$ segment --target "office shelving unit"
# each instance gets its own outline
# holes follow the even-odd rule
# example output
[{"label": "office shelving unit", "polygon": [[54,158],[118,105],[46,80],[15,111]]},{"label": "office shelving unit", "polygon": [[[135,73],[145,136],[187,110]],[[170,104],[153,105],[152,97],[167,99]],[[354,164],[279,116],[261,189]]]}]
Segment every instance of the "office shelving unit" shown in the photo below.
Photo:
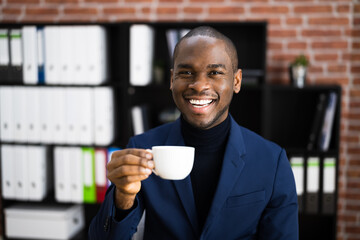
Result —
[{"label": "office shelving unit", "polygon": [[[108,147],[114,146],[125,147],[129,138],[133,135],[131,112],[132,106],[146,104],[148,112],[147,119],[149,127],[156,127],[162,123],[159,117],[160,113],[166,110],[175,108],[169,88],[171,61],[166,36],[167,29],[188,29],[202,25],[208,25],[213,26],[233,40],[238,51],[239,66],[243,71],[243,85],[240,93],[234,96],[230,109],[231,113],[238,123],[277,143],[286,149],[289,156],[298,155],[307,156],[311,154],[322,156],[332,155],[338,159],[339,151],[340,101],[341,88],[335,86],[309,86],[301,89],[290,86],[274,86],[265,84],[266,72],[266,22],[223,22],[191,23],[161,22],[159,23],[143,23],[151,26],[154,30],[154,61],[163,61],[164,77],[161,83],[153,82],[146,86],[132,86],[129,81],[130,77],[129,65],[130,53],[130,27],[132,23],[99,24],[105,27],[107,35],[107,46],[109,74],[108,80],[101,85],[108,86],[114,89],[115,97],[115,140]],[[319,94],[326,93],[333,91],[338,94],[338,98],[332,137],[329,150],[325,152],[316,150],[309,152],[306,148]],[[333,214],[323,214],[320,209],[317,213],[308,214],[305,210],[299,213],[300,227],[300,239],[327,239],[335,239],[336,213],[336,206]],[[99,208],[100,204],[83,204],[85,208],[86,229],[73,239],[87,239],[86,232],[91,220]],[[50,191],[46,199],[40,203],[26,202],[34,205],[46,203],[58,204],[54,197],[54,192]],[[0,79],[0,85],[22,86],[21,79],[12,83],[6,79]],[[20,201],[2,199],[2,208],[9,206]],[[0,28],[19,28],[25,24],[1,24]],[[50,151],[48,161],[53,162],[53,144],[48,144]],[[4,230],[4,214],[1,210]],[[25,25],[33,25],[29,23]],[[56,85],[52,87],[60,87]]]}]

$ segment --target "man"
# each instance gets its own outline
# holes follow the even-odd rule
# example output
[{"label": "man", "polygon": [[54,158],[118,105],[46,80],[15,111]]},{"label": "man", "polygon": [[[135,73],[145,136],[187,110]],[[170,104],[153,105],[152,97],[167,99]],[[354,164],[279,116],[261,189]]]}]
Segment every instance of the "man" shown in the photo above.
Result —
[{"label": "man", "polygon": [[[297,198],[293,175],[284,150],[275,144],[238,125],[229,114],[229,107],[233,94],[240,91],[242,75],[241,70],[237,68],[237,54],[233,43],[225,36],[210,27],[200,27],[194,29],[181,39],[174,50],[173,69],[171,69],[171,89],[175,103],[182,114],[178,120],[151,130],[141,135],[131,138],[127,149],[114,153],[107,167],[108,177],[112,184],[98,214],[93,220],[89,230],[90,239],[130,239],[137,230],[137,226],[144,210],[146,210],[144,239],[182,239],[186,240],[197,239],[284,239],[289,240],[298,239],[298,220]],[[151,153],[145,150],[157,145],[187,145],[195,147],[195,161],[191,174],[183,180],[171,181],[162,179],[151,173],[154,166]]]}]

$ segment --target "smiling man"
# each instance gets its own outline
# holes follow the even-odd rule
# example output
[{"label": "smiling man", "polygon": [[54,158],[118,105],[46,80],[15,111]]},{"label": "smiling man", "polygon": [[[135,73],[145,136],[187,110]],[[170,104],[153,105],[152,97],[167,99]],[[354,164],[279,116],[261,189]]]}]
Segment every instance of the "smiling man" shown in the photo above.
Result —
[{"label": "smiling man", "polygon": [[[144,239],[264,239],[289,240],[298,239],[298,220],[297,198],[293,175],[285,151],[277,145],[238,125],[229,114],[229,107],[233,94],[240,91],[242,75],[238,66],[236,49],[233,44],[227,37],[210,27],[200,27],[194,29],[179,41],[174,51],[173,67],[171,71],[171,89],[175,103],[182,114],[177,121],[156,128],[130,139],[127,149],[114,153],[108,165],[108,177],[112,184],[107,193],[106,198],[97,215],[92,221],[89,231],[89,239],[131,239],[145,209],[146,213]],[[183,180],[171,181],[162,179],[151,173],[154,166],[151,153],[145,150],[157,145],[185,145],[195,147],[195,159],[192,174]]]}]

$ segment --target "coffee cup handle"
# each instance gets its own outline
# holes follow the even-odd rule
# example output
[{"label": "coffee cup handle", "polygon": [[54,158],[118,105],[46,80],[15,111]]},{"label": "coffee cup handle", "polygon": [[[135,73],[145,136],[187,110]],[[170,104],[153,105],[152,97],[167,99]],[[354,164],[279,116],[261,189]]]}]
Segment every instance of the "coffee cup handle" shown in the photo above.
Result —
[{"label": "coffee cup handle", "polygon": [[[152,171],[155,175],[159,176],[155,169],[156,168],[152,169]],[[152,150],[150,149],[147,149],[145,150],[149,152],[152,153]]]}]

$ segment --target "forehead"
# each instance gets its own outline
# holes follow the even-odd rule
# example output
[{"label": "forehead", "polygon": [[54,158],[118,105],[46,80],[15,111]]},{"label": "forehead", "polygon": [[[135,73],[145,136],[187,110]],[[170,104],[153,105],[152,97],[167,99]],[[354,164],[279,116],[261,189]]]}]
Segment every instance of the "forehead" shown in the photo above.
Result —
[{"label": "forehead", "polygon": [[204,61],[221,61],[219,62],[210,62],[213,63],[231,64],[230,59],[227,53],[226,48],[225,41],[211,37],[203,36],[194,36],[189,38],[183,39],[179,46],[178,53],[174,60],[175,63],[180,61],[182,64],[184,60],[185,61],[197,61],[195,62]]}]

